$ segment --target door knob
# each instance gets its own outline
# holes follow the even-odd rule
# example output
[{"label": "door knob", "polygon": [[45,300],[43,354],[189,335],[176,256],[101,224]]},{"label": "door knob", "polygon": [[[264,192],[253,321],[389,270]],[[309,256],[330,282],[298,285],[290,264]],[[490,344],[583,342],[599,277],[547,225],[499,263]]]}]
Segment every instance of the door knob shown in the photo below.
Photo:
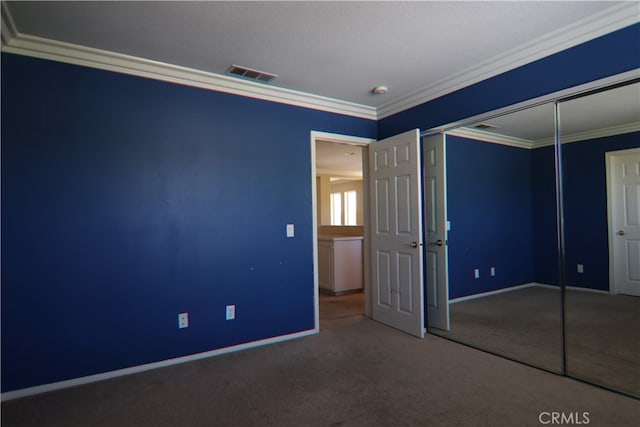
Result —
[{"label": "door knob", "polygon": [[435,243],[435,245],[439,246],[443,246],[443,241],[441,240],[437,240]]},{"label": "door knob", "polygon": [[616,234],[621,236],[625,235],[625,232],[622,230],[621,230],[616,233]]},{"label": "door knob", "polygon": [[423,246],[421,245],[423,244],[415,241],[409,244],[410,247],[414,248],[418,248],[419,246]]}]

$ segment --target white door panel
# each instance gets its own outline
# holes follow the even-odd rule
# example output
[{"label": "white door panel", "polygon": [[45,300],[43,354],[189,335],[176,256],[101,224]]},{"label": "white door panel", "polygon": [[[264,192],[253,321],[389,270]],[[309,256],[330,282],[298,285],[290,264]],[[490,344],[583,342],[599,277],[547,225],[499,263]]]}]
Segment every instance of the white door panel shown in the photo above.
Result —
[{"label": "white door panel", "polygon": [[373,225],[371,234],[372,282],[374,297],[372,312],[374,319],[411,334],[420,337],[424,337],[424,328],[421,230],[421,194],[419,140],[418,129],[371,144],[369,148],[371,191],[370,203],[371,221]]},{"label": "white door panel", "polygon": [[614,293],[619,293],[640,296],[640,148],[609,153],[609,186],[610,232],[611,250],[612,288]]},{"label": "white door panel", "polygon": [[447,248],[446,211],[445,134],[426,136],[423,140],[423,159],[425,196],[424,200],[425,224],[425,243],[427,310],[427,326],[449,331],[450,328],[448,294]]},{"label": "white door panel", "polygon": [[391,296],[392,292],[391,281],[391,254],[386,251],[377,250],[377,274],[374,274],[378,284],[376,293],[378,296],[377,305],[387,310],[392,309],[392,301]]}]

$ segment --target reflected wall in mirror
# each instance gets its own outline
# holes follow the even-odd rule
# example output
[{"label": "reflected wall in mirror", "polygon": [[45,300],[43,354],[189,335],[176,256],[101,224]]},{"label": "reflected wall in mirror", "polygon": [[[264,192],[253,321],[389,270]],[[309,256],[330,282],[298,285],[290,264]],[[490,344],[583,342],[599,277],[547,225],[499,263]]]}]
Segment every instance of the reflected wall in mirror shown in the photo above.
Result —
[{"label": "reflected wall in mirror", "polygon": [[559,130],[562,155],[565,263],[566,277],[566,374],[640,397],[640,83],[635,83],[559,103],[560,126]]},{"label": "reflected wall in mirror", "polygon": [[446,133],[447,171],[447,218],[450,224],[448,235],[448,254],[450,330],[444,331],[429,326],[430,331],[469,345],[555,372],[563,372],[561,299],[556,212],[556,193],[554,143],[554,105],[549,103],[453,130]]}]

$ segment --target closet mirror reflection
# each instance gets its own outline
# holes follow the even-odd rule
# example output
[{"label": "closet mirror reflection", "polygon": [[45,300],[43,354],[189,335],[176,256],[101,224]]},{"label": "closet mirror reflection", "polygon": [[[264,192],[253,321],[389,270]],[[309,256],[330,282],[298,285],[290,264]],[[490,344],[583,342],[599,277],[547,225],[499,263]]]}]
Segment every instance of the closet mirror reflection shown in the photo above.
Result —
[{"label": "closet mirror reflection", "polygon": [[572,99],[559,103],[559,136],[561,144],[563,197],[566,300],[565,298],[566,370],[569,375],[640,397],[640,83],[635,83]]},{"label": "closet mirror reflection", "polygon": [[563,369],[562,330],[562,297],[559,266],[554,143],[554,104],[548,103],[462,127],[446,132],[447,172],[447,217],[450,227],[447,237],[450,330],[434,328],[427,318],[430,332],[485,350],[547,370],[560,373]]}]

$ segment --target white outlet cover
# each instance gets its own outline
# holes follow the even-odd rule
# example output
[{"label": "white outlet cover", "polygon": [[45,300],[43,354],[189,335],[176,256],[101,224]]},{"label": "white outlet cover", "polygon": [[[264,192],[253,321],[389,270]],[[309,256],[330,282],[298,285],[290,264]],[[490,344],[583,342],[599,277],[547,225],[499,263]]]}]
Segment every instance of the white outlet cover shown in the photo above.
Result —
[{"label": "white outlet cover", "polygon": [[295,235],[295,229],[294,224],[287,224],[286,227],[286,236],[289,237],[294,237]]},{"label": "white outlet cover", "polygon": [[186,328],[189,326],[189,322],[188,313],[180,313],[178,316],[178,326],[181,330],[182,328]]},{"label": "white outlet cover", "polygon": [[474,269],[474,276],[476,279],[480,277],[480,270],[478,269]]},{"label": "white outlet cover", "polygon": [[235,305],[227,305],[226,308],[226,320],[231,320],[235,319]]}]

